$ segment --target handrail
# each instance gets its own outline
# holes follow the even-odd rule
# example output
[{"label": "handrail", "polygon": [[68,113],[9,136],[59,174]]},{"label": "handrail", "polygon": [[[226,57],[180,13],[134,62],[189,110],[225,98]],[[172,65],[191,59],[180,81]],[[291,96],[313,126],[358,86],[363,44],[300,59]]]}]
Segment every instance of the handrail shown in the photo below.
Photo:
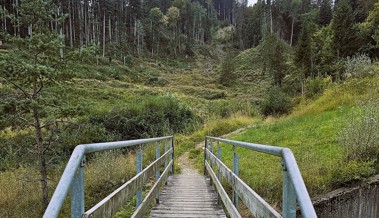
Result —
[{"label": "handrail", "polygon": [[136,145],[146,144],[165,140],[170,139],[172,148],[173,148],[173,136],[167,136],[163,137],[154,138],[133,140],[125,141],[111,142],[99,143],[87,144],[83,144],[76,146],[71,156],[60,180],[53,195],[47,208],[44,213],[43,218],[53,218],[58,217],[60,211],[63,205],[65,199],[70,188],[75,188],[74,186],[79,185],[78,190],[74,191],[73,189],[73,194],[76,195],[75,198],[83,198],[81,199],[75,199],[74,200],[72,196],[71,210],[80,210],[72,213],[80,215],[84,213],[84,192],[83,165],[84,159],[86,154],[113,149],[130,147]]},{"label": "handrail", "polygon": [[[283,218],[289,218],[296,217],[296,199],[297,199],[302,213],[302,217],[307,218],[316,218],[317,216],[301,174],[294,156],[292,152],[289,148],[278,147],[245,142],[231,140],[207,136],[205,146],[205,157],[204,164],[206,164],[207,157],[209,158],[206,152],[214,152],[208,150],[208,146],[210,139],[218,142],[222,142],[233,145],[233,152],[234,150],[234,146],[237,146],[272,155],[282,157],[283,171]],[[214,159],[221,161],[215,156]],[[233,174],[239,178],[238,175]]]}]

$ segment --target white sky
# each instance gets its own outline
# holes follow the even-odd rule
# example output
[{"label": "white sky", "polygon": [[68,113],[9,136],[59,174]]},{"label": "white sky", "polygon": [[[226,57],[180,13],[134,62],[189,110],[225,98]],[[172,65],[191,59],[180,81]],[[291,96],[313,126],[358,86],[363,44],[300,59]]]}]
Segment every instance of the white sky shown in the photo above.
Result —
[{"label": "white sky", "polygon": [[251,6],[257,2],[257,0],[248,0],[248,5],[250,6],[251,4]]}]

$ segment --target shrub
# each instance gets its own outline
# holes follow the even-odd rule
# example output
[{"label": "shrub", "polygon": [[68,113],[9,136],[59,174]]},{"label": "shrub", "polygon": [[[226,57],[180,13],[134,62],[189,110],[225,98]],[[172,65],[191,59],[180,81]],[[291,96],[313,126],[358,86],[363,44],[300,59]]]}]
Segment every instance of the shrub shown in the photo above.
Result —
[{"label": "shrub", "polygon": [[379,152],[379,102],[364,105],[357,110],[353,112],[350,116],[347,121],[348,125],[340,130],[338,138],[339,143],[345,147],[347,154],[347,158],[350,160],[369,161],[373,160],[378,162]]},{"label": "shrub", "polygon": [[371,64],[371,60],[369,56],[365,54],[358,54],[352,57],[348,57],[345,62],[345,77],[348,78],[352,77],[361,78],[363,77],[371,74],[371,72],[369,68]]},{"label": "shrub", "polygon": [[261,104],[261,109],[263,114],[267,116],[270,115],[280,115],[289,113],[290,110],[292,106],[291,105],[290,99],[288,95],[282,91],[280,87],[276,86],[272,86],[268,91]]},{"label": "shrub", "polygon": [[221,65],[221,71],[219,79],[220,83],[225,86],[232,86],[236,79],[237,79],[235,71],[234,58],[236,55],[233,53],[228,53],[224,59]]},{"label": "shrub", "polygon": [[257,114],[256,110],[255,109],[250,103],[231,100],[220,100],[218,101],[213,101],[208,104],[207,108],[209,112],[210,115],[213,116],[224,118],[230,117],[236,114],[249,116],[253,116]]},{"label": "shrub", "polygon": [[188,131],[192,131],[193,127],[199,122],[199,117],[192,112],[189,108],[179,103],[174,97],[166,96],[151,96],[140,102],[136,102],[123,108],[115,108],[108,112],[90,116],[90,122],[96,124],[101,124],[108,132],[112,132],[120,136],[124,140],[159,136],[176,133],[183,133]]},{"label": "shrub", "polygon": [[317,77],[313,79],[307,79],[305,83],[305,93],[306,97],[311,98],[313,98],[323,93],[323,92],[332,82],[332,78],[329,76],[325,78]]}]

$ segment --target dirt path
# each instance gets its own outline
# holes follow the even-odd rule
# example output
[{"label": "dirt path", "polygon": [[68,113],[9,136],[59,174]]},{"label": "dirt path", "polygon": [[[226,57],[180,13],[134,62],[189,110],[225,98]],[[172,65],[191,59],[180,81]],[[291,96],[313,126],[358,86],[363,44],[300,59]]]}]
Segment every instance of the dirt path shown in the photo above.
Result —
[{"label": "dirt path", "polygon": [[[178,157],[178,165],[180,166],[181,170],[181,174],[187,175],[191,175],[198,174],[198,172],[191,160],[189,158],[189,152],[185,152],[185,153]],[[244,127],[236,130],[230,133],[220,136],[221,138],[225,138],[231,135],[239,133],[244,131],[249,128],[255,127],[255,125],[249,125],[251,126]],[[204,141],[202,142],[197,144],[196,147],[197,148],[198,148],[204,149]]]},{"label": "dirt path", "polygon": [[178,165],[180,166],[181,170],[181,174],[186,175],[194,175],[199,174],[197,170],[194,166],[192,162],[190,161],[189,156],[189,152],[185,152],[185,153],[178,157]]}]

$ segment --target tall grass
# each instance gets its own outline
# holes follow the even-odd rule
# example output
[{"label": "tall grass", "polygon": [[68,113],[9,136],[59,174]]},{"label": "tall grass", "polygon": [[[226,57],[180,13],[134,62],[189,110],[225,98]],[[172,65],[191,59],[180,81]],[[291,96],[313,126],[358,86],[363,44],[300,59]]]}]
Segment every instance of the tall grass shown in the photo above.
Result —
[{"label": "tall grass", "polygon": [[[85,209],[87,210],[97,203],[135,175],[135,154],[134,150],[125,151],[123,154],[116,150],[114,151],[96,153],[86,164],[85,169]],[[21,168],[0,173],[0,185],[1,189],[0,208],[0,217],[14,218],[25,217],[41,217],[43,212],[40,200],[40,185],[38,179],[38,171],[31,168]],[[52,194],[65,168],[65,163],[50,172],[49,182],[49,186]],[[145,167],[155,159],[155,149],[156,143],[152,144],[144,145],[143,154],[143,166]],[[68,196],[62,209],[61,213],[61,217],[68,217],[70,212],[69,201],[69,196]],[[162,155],[165,147],[161,143],[161,153]]]}]

